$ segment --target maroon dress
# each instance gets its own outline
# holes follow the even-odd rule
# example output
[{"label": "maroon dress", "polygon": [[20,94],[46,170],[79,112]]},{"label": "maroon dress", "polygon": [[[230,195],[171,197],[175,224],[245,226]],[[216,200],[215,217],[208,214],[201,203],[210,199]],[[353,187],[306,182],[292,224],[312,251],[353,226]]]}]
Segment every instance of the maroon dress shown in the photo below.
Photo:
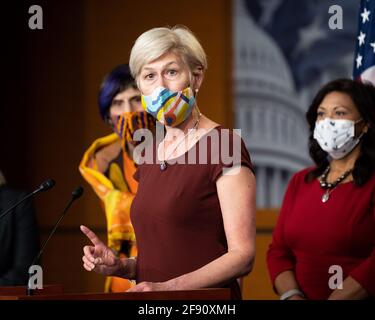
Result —
[{"label": "maroon dress", "polygon": [[[217,127],[211,131],[218,134],[220,142],[219,147],[213,145],[210,139],[206,139],[207,143],[208,164],[193,164],[169,163],[165,171],[161,171],[160,164],[156,160],[156,146],[154,146],[154,164],[143,164],[139,166],[134,176],[139,183],[137,194],[132,204],[131,211],[131,220],[136,233],[138,253],[136,278],[137,282],[145,281],[156,282],[166,281],[198,269],[225,254],[228,250],[219,200],[215,181],[221,176],[223,167],[231,167],[233,163],[229,164],[220,157],[218,163],[211,163],[213,158],[220,154],[222,138],[220,134],[224,129]],[[228,150],[240,153],[240,159],[237,163],[252,168],[251,159],[242,140],[238,151],[231,142]],[[201,139],[189,151],[176,159],[188,161],[193,156],[199,158]],[[242,298],[237,281],[234,280],[224,286],[231,288],[233,298]],[[230,132],[228,141],[232,141],[233,133]]]}]

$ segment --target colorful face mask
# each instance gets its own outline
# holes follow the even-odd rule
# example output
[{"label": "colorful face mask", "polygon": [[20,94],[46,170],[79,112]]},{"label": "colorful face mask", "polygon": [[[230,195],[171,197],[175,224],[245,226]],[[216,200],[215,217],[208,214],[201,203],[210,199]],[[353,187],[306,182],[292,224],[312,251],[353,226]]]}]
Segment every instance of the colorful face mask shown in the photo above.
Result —
[{"label": "colorful face mask", "polygon": [[118,117],[117,122],[114,129],[115,131],[124,142],[133,142],[133,136],[135,131],[139,129],[146,129],[155,130],[155,119],[151,115],[144,111],[140,111],[138,112],[126,112],[122,114]]},{"label": "colorful face mask", "polygon": [[350,120],[342,119],[335,119],[325,118],[324,120],[318,121],[316,123],[314,131],[314,138],[319,144],[321,148],[325,151],[334,159],[340,159],[344,157],[351,152],[354,148],[359,142],[363,134],[363,132],[359,137],[355,138],[355,124],[363,120],[359,120],[356,122]]},{"label": "colorful face mask", "polygon": [[162,124],[174,127],[186,120],[192,111],[195,101],[193,90],[189,87],[181,91],[173,92],[163,87],[158,87],[149,96],[142,95],[141,99],[143,108]]}]

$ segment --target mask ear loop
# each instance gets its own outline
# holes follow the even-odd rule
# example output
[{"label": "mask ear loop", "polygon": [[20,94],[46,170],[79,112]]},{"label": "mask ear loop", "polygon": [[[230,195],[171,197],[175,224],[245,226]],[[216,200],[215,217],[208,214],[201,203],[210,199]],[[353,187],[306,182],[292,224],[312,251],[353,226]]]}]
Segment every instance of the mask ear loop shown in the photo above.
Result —
[{"label": "mask ear loop", "polygon": [[365,133],[366,132],[361,131],[363,132],[357,137],[358,140],[362,140],[361,139]]},{"label": "mask ear loop", "polygon": [[193,94],[194,94],[195,102],[195,107],[197,110],[199,117],[202,115],[200,110],[198,106],[197,99],[199,89],[197,88],[198,89],[194,89]]}]

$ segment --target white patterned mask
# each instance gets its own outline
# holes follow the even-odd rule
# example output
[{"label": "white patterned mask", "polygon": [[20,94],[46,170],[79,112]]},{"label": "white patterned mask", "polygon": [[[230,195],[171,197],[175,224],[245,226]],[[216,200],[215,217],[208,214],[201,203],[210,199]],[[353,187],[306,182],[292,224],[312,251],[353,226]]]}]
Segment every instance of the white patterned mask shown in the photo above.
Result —
[{"label": "white patterned mask", "polygon": [[321,148],[325,151],[334,159],[340,159],[344,157],[351,152],[354,148],[359,142],[364,132],[359,137],[355,138],[355,124],[363,120],[361,119],[355,122],[351,120],[341,119],[334,119],[326,118],[323,120],[317,121],[315,125],[314,134],[314,138],[319,144]]}]

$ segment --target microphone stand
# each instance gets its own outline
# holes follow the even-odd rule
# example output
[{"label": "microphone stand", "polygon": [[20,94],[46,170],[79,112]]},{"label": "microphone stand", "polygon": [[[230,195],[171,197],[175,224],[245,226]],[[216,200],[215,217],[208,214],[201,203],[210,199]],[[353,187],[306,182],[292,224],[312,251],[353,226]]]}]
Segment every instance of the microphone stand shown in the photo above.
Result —
[{"label": "microphone stand", "polygon": [[[60,222],[74,201],[79,198],[82,194],[83,192],[83,188],[81,187],[77,187],[72,193],[72,197],[67,205],[63,211],[60,217],[55,224],[54,227],[50,233],[36,257],[33,260],[30,266],[30,267],[34,265],[36,261],[38,261],[44,250],[47,244],[56,230]],[[32,293],[36,290],[31,288],[30,279],[31,274],[29,272],[29,278],[27,286],[27,295],[30,296],[34,294]]]}]

